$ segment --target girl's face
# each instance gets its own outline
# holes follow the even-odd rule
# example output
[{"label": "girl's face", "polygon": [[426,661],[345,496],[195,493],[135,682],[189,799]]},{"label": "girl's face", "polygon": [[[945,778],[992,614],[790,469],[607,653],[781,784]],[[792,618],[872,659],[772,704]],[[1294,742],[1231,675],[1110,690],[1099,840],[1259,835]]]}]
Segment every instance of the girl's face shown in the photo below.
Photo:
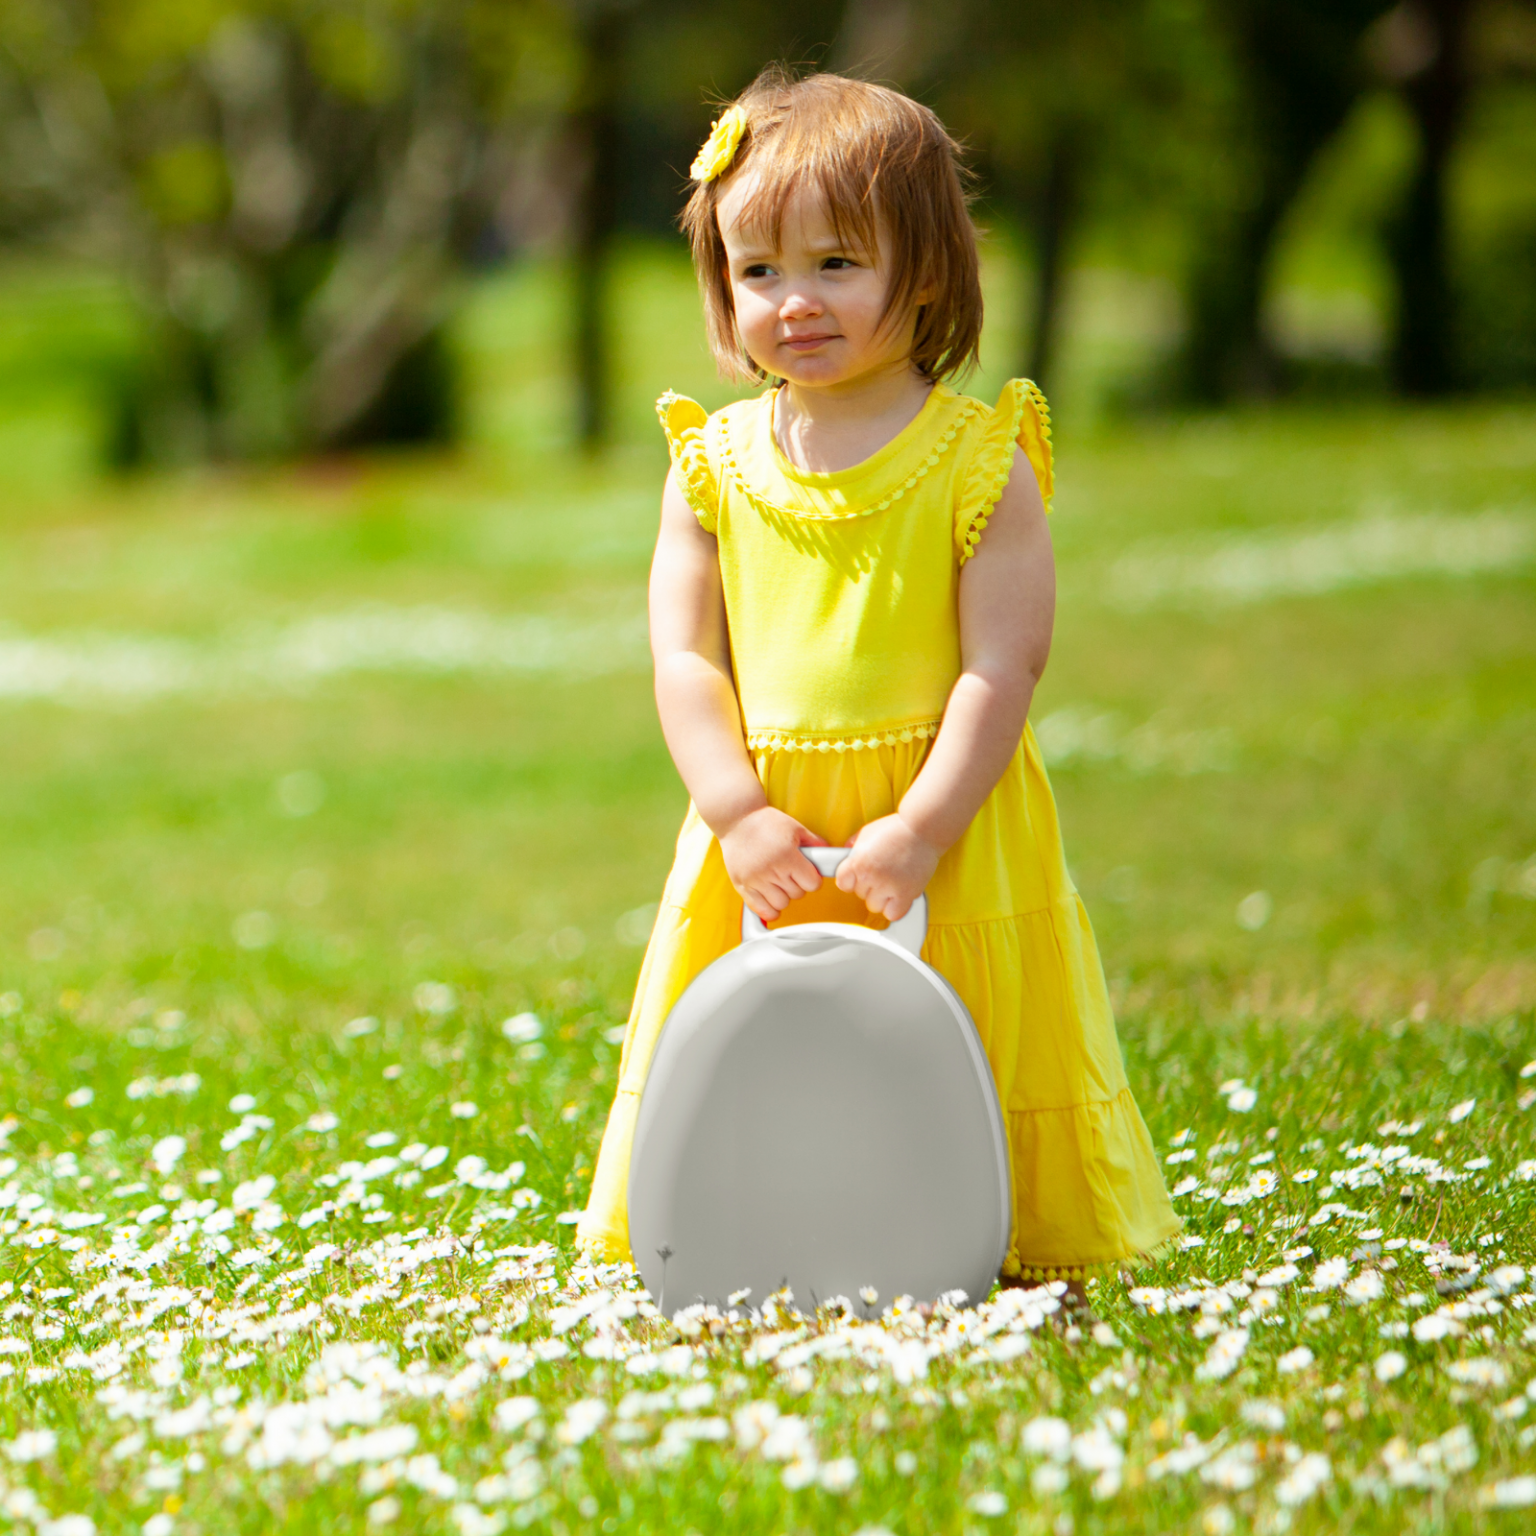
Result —
[{"label": "girl's face", "polygon": [[881,318],[889,281],[887,244],[882,231],[880,249],[872,253],[847,244],[838,234],[820,200],[803,194],[786,209],[778,249],[773,249],[768,235],[740,222],[754,187],[746,176],[727,187],[717,207],[738,328],[749,356],[767,373],[807,388],[835,387],[863,380],[874,374],[909,368],[917,311]]}]

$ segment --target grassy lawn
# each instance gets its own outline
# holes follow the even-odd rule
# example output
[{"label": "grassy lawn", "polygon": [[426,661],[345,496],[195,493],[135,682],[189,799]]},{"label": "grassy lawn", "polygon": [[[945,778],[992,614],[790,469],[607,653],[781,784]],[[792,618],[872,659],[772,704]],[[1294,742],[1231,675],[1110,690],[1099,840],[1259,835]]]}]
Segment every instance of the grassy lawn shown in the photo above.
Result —
[{"label": "grassy lawn", "polygon": [[924,1321],[746,1316],[674,1328],[655,1317],[629,1274],[576,1265],[563,1216],[584,1201],[643,937],[684,805],[649,700],[642,593],[663,457],[647,401],[667,383],[715,402],[685,275],[643,251],[632,260],[619,447],[590,465],[565,453],[551,273],[491,282],[468,305],[472,448],[456,460],[401,459],[103,485],[70,465],[69,426],[0,429],[0,734],[0,1509],[22,1530],[178,1533],[275,1530],[789,1532],[1517,1531],[1536,1502],[1536,1239],[1536,880],[1536,411],[1515,405],[1299,410],[1107,428],[1067,400],[1057,426],[1062,620],[1034,720],[1051,765],[1072,865],[1099,933],[1132,1078],[1191,1235],[1175,1257],[1092,1287],[1099,1328],[1059,1328],[1046,1292]]}]

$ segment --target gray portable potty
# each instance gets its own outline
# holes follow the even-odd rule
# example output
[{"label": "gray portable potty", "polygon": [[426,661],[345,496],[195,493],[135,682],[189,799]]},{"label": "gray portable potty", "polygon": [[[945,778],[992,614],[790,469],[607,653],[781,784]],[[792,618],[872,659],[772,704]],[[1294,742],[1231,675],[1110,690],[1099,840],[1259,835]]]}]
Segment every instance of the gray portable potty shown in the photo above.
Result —
[{"label": "gray portable potty", "polygon": [[[973,1302],[984,1299],[999,1271],[1010,1233],[1011,1192],[1005,1128],[992,1073],[974,1024],[953,988],[918,956],[926,931],[926,900],[920,897],[906,917],[883,932],[847,923],[811,923],[770,931],[747,909],[742,944],[710,965],[681,996],[663,1025],[639,1108],[628,1186],[630,1244],[648,1291],[668,1316],[696,1302],[757,1305],[786,1283],[802,1309],[874,1288],[881,1307],[902,1294],[924,1302],[959,1289]],[[850,849],[805,848],[823,876],[833,875]]]}]

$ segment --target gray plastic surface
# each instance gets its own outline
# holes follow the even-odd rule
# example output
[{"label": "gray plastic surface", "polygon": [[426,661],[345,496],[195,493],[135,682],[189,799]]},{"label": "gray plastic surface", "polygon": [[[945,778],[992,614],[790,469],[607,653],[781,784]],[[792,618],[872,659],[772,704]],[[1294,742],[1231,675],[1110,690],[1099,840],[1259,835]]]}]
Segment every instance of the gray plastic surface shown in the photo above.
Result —
[{"label": "gray plastic surface", "polygon": [[751,1288],[745,1303],[756,1306],[786,1282],[802,1309],[873,1286],[883,1306],[900,1294],[927,1302],[952,1289],[982,1300],[1000,1270],[1009,1234],[1011,1202],[1004,1123],[991,1071],[973,1023],[952,987],[920,959],[873,929],[821,922],[769,932],[716,960],[682,995],[663,1026],[640,1105],[628,1185],[630,1245],[649,1292],[668,1316],[700,1300],[725,1307],[731,1294]]}]

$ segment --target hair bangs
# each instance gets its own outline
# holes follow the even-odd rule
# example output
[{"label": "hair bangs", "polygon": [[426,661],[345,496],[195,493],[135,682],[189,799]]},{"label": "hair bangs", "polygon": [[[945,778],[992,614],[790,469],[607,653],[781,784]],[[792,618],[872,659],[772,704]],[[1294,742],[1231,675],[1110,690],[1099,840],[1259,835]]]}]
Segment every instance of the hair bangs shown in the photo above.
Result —
[{"label": "hair bangs", "polygon": [[806,194],[815,199],[824,209],[839,239],[865,255],[874,256],[879,246],[876,177],[864,162],[863,147],[803,141],[810,137],[794,123],[787,131],[771,135],[731,181],[745,180],[749,186],[739,219],[745,228],[778,248],[791,204]]}]

